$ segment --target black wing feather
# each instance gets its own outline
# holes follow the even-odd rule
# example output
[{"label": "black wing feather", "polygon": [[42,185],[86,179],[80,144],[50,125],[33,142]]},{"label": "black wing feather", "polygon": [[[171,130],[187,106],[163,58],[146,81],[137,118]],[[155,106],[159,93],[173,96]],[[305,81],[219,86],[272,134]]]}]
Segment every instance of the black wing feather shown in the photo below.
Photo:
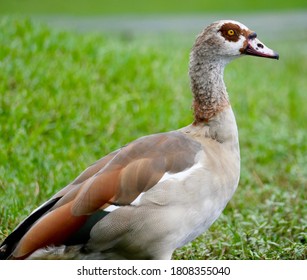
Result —
[{"label": "black wing feather", "polygon": [[0,246],[0,260],[3,260],[8,259],[14,250],[16,246],[19,241],[34,223],[41,217],[50,210],[61,197],[57,197],[48,201],[47,203],[40,207],[22,222],[19,225],[11,234],[7,236],[7,237]]}]

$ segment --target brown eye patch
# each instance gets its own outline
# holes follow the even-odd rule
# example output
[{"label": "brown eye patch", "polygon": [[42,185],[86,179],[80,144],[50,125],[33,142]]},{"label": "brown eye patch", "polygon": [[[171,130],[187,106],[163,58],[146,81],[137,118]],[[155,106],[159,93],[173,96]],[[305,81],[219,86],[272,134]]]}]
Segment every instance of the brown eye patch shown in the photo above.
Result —
[{"label": "brown eye patch", "polygon": [[239,39],[240,35],[241,35],[244,33],[242,29],[239,26],[239,25],[232,23],[224,23],[219,30],[220,33],[221,31],[221,35],[227,40],[233,42],[237,42]]}]

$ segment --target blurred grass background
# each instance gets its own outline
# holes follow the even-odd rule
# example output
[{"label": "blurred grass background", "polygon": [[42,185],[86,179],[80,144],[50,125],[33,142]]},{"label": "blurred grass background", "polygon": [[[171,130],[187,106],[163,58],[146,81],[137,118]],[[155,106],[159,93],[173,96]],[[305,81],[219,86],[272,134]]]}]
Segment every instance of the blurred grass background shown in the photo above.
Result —
[{"label": "blurred grass background", "polygon": [[[191,14],[230,11],[243,13],[307,9],[305,1],[258,1],[253,3],[245,1],[179,1],[94,1],[4,1],[0,1],[0,115],[0,240],[4,238],[14,227],[36,207],[73,179],[92,162],[124,144],[143,135],[176,129],[192,122],[191,97],[187,73],[189,52],[196,34],[183,38],[177,34],[126,37],[88,31],[84,34],[55,30],[31,17],[35,15],[56,14],[84,16],[131,14]],[[225,79],[238,122],[241,146],[242,170],[239,188],[223,214],[207,233],[175,253],[174,259],[306,259],[307,255],[307,196],[306,192],[307,178],[307,121],[307,35],[299,28],[294,39],[273,38],[265,43],[280,53],[281,59],[277,61],[248,57],[237,60],[226,68]]]},{"label": "blurred grass background", "polygon": [[86,0],[68,0],[64,1],[58,0],[49,1],[31,0],[0,0],[0,13],[8,13],[37,14],[62,14],[87,15],[128,14],[126,13],[139,14],[159,14],[163,13],[172,14],[203,13],[214,12],[236,12],[271,11],[293,9],[299,9],[306,8],[307,4],[305,0],[295,0],[291,1],[279,0],[271,0],[245,1],[241,0],[235,1],[221,0],[217,1],[191,0],[187,1],[169,0],[146,0],[148,1],[132,0],[127,1],[123,0]]}]

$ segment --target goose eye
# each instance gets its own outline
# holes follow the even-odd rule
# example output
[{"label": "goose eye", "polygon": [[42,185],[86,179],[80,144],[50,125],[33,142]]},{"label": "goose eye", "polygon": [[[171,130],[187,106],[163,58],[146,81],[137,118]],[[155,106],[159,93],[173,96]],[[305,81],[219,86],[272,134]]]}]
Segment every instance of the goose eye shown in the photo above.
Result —
[{"label": "goose eye", "polygon": [[230,29],[230,31],[229,29],[227,33],[229,36],[233,36],[235,34],[234,30]]}]

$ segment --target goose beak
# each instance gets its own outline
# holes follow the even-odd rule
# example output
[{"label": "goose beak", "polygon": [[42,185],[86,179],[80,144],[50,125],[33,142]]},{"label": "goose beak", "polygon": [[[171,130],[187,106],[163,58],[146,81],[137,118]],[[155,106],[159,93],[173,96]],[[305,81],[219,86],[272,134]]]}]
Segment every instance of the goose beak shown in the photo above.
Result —
[{"label": "goose beak", "polygon": [[244,54],[249,55],[262,57],[266,58],[277,59],[278,61],[279,57],[279,54],[264,45],[261,41],[256,38],[256,33],[251,33],[248,37],[247,41],[247,45],[245,49],[244,50]]}]

